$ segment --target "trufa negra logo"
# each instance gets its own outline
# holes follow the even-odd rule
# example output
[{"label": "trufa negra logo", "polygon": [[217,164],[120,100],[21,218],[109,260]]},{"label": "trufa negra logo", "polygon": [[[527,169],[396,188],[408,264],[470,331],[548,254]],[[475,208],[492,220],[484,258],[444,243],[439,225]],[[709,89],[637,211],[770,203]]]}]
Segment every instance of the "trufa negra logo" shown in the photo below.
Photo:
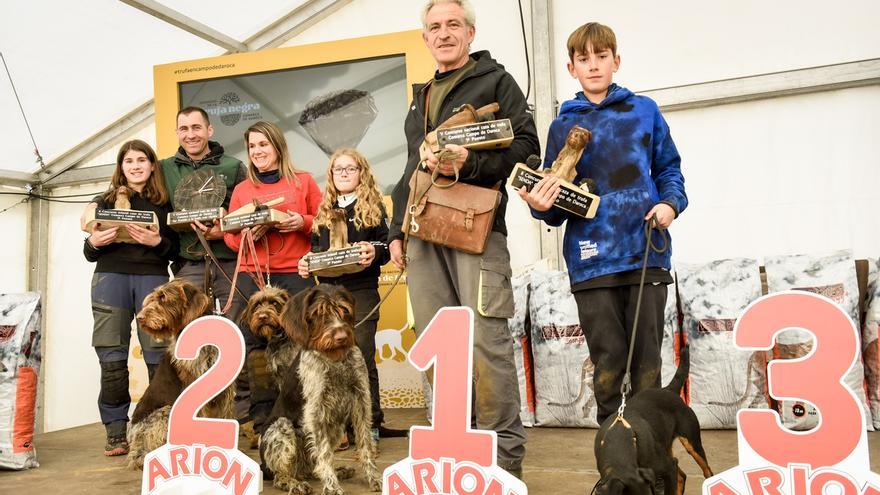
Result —
[{"label": "trufa negra logo", "polygon": [[236,125],[244,118],[247,120],[259,119],[261,106],[259,103],[244,102],[237,92],[226,92],[211,104],[206,106],[206,110],[209,115],[213,117],[218,117],[223,124],[231,127]]}]

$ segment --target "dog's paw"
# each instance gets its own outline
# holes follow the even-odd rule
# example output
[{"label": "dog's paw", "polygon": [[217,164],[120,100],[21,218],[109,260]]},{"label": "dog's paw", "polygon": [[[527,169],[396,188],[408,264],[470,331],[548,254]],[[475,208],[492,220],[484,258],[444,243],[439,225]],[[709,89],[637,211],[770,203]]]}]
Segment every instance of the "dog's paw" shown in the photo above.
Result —
[{"label": "dog's paw", "polygon": [[308,483],[304,481],[295,480],[290,483],[288,490],[288,493],[292,495],[310,495],[314,492],[311,487]]},{"label": "dog's paw", "polygon": [[343,480],[352,478],[356,472],[354,468],[348,467],[337,467],[336,472],[338,479]]},{"label": "dog's paw", "polygon": [[370,479],[372,480],[368,480],[368,483],[371,491],[376,492],[381,492],[382,490],[382,484],[381,480],[377,479]]},{"label": "dog's paw", "polygon": [[326,487],[325,485],[322,495],[343,495],[345,494],[344,490],[340,487],[339,486],[335,487]]}]

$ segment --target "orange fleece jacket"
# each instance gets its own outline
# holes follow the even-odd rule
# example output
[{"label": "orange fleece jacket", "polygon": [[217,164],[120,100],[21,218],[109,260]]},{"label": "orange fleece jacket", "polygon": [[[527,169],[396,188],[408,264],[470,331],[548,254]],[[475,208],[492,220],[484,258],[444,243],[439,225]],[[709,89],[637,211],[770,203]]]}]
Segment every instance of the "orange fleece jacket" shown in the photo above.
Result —
[{"label": "orange fleece jacket", "polygon": [[[312,223],[322,198],[322,194],[316,182],[309,173],[295,173],[299,180],[299,185],[283,178],[274,184],[254,183],[247,179],[241,182],[235,187],[230,201],[229,212],[233,211],[257,198],[261,203],[283,196],[284,202],[272,208],[285,212],[296,212],[304,217],[304,225],[302,229],[294,232],[282,233],[273,228],[265,235],[268,242],[268,257],[262,240],[255,242],[258,261],[262,270],[266,270],[268,260],[270,272],[296,272],[299,260],[311,249],[311,233]],[[241,232],[232,232],[224,234],[224,241],[233,250],[238,252],[242,237]],[[241,261],[241,271],[255,272],[256,268],[251,255]]]}]

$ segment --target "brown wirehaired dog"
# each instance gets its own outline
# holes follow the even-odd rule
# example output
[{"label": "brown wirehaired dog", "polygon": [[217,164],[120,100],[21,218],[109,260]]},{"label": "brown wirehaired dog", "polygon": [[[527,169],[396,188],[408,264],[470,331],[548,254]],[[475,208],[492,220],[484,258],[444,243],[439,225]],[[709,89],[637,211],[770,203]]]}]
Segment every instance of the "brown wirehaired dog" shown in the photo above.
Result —
[{"label": "brown wirehaired dog", "polygon": [[[133,413],[128,435],[130,450],[128,456],[129,467],[136,470],[142,468],[144,455],[166,443],[170,409],[183,390],[215,364],[218,355],[216,347],[208,346],[201,349],[197,358],[193,360],[177,360],[174,355],[178,336],[189,323],[202,316],[211,314],[211,301],[203,291],[190,282],[183,279],[175,279],[158,287],[145,298],[142,309],[137,316],[138,323],[147,332],[158,338],[170,341],[167,351],[158,365],[155,374]],[[199,413],[200,417],[223,418],[233,418],[234,386],[230,386],[206,404]]]},{"label": "brown wirehaired dog", "polygon": [[268,342],[266,353],[267,366],[277,385],[281,381],[285,370],[293,360],[296,347],[288,337],[282,325],[282,313],[290,298],[289,293],[284,289],[266,285],[265,288],[255,293],[249,298],[247,306],[242,316],[242,321],[247,323],[252,333],[265,338]]},{"label": "brown wirehaired dog", "polygon": [[295,494],[308,494],[312,491],[305,479],[313,475],[321,480],[324,494],[343,494],[338,479],[354,476],[353,468],[333,468],[334,450],[342,439],[347,422],[352,424],[358,449],[358,456],[372,491],[381,491],[381,478],[374,461],[374,452],[370,431],[370,396],[365,362],[355,343],[354,330],[355,299],[346,289],[334,285],[322,284],[299,293],[290,300],[283,314],[282,323],[288,336],[301,348],[283,379],[279,396],[272,411],[260,445],[261,460],[274,474],[274,485]]}]

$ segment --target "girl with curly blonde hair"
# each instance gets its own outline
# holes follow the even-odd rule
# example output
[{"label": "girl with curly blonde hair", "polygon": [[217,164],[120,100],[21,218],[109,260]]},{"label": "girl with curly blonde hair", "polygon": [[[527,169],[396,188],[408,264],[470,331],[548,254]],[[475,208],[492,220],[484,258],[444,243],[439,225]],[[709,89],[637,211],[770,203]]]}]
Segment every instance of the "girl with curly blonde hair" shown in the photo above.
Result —
[{"label": "girl with curly blonde hair", "polygon": [[[362,319],[379,303],[378,282],[382,266],[390,260],[388,249],[388,230],[382,196],[367,160],[362,153],[350,148],[344,148],[336,151],[330,158],[327,172],[328,182],[322,201],[312,225],[312,252],[323,252],[330,248],[330,233],[333,228],[331,218],[341,218],[340,210],[344,210],[348,243],[361,245],[360,264],[366,267],[361,271],[333,277],[318,276],[319,282],[340,285],[349,290],[356,299],[356,322]],[[369,319],[355,328],[356,342],[367,364],[372,406],[372,423],[374,440],[378,440],[379,431],[393,432],[382,427],[383,414],[379,404],[379,385],[375,357],[375,337],[378,311]],[[299,273],[303,278],[311,276],[307,256],[299,262]]]}]

